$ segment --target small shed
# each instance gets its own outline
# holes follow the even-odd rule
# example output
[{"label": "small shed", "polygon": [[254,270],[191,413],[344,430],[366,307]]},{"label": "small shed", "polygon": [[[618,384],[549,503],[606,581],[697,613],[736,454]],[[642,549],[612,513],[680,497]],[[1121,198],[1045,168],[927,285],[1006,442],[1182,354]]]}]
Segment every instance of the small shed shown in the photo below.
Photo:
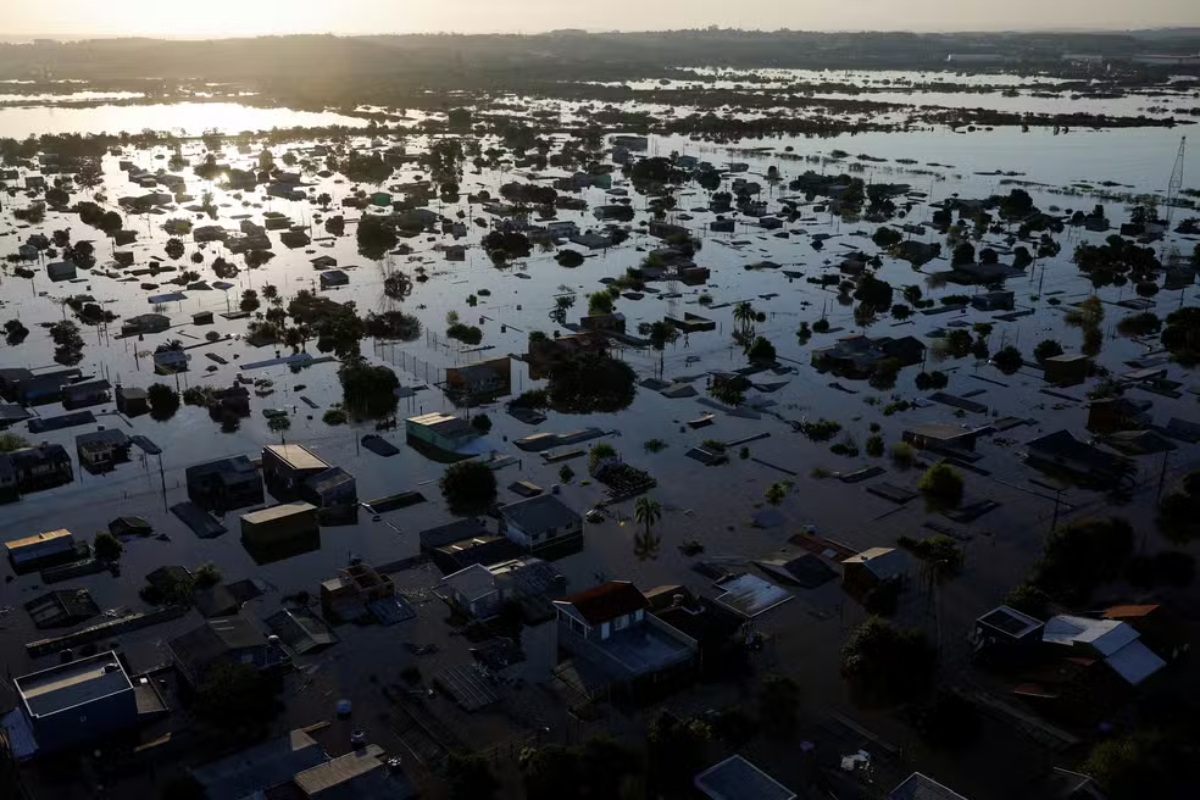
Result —
[{"label": "small shed", "polygon": [[202,311],[193,313],[192,318],[193,325],[210,325],[214,323],[214,313],[211,311]]}]

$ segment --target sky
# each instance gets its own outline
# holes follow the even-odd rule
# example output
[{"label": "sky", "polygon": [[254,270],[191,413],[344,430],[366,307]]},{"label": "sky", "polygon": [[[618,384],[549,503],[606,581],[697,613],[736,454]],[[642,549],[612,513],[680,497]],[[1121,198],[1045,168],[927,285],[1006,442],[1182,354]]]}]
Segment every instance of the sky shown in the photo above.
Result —
[{"label": "sky", "polygon": [[1134,3],[1111,0],[781,0],[760,0],[746,5],[726,0],[608,0],[602,3],[573,0],[283,0],[201,0],[194,2],[163,0],[0,0],[0,37],[13,38],[41,35],[68,37],[135,35],[194,38],[301,33],[331,33],[340,34],[430,32],[536,32],[566,28],[594,30],[657,30],[717,26],[760,29],[961,31],[1058,29],[1118,29],[1200,25],[1200,0],[1144,0]]}]

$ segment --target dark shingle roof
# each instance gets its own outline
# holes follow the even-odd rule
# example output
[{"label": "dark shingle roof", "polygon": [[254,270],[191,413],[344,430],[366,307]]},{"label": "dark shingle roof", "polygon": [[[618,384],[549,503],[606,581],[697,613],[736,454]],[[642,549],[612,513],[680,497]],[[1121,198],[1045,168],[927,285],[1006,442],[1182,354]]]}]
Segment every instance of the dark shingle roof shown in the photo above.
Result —
[{"label": "dark shingle roof", "polygon": [[573,607],[582,618],[591,625],[597,625],[649,607],[649,603],[645,597],[630,581],[611,581],[604,584],[564,598],[561,602]]}]

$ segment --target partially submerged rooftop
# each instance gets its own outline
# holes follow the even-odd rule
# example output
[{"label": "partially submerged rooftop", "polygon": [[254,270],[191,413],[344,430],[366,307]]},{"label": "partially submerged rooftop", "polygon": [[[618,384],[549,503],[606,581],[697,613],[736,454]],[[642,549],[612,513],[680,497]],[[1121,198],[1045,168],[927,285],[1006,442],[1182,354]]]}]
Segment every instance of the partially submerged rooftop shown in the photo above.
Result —
[{"label": "partially submerged rooftop", "polygon": [[45,717],[133,689],[132,683],[115,652],[110,651],[60,665],[16,679],[15,686],[31,718]]}]

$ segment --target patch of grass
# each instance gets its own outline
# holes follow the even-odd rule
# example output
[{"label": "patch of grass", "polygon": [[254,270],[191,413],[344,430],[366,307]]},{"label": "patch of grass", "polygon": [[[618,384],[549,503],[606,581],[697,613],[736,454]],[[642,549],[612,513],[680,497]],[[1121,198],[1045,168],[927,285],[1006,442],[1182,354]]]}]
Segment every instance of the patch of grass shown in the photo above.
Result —
[{"label": "patch of grass", "polygon": [[668,444],[663,440],[655,438],[656,439],[647,440],[644,444],[644,451],[652,453],[658,453],[667,448]]}]

